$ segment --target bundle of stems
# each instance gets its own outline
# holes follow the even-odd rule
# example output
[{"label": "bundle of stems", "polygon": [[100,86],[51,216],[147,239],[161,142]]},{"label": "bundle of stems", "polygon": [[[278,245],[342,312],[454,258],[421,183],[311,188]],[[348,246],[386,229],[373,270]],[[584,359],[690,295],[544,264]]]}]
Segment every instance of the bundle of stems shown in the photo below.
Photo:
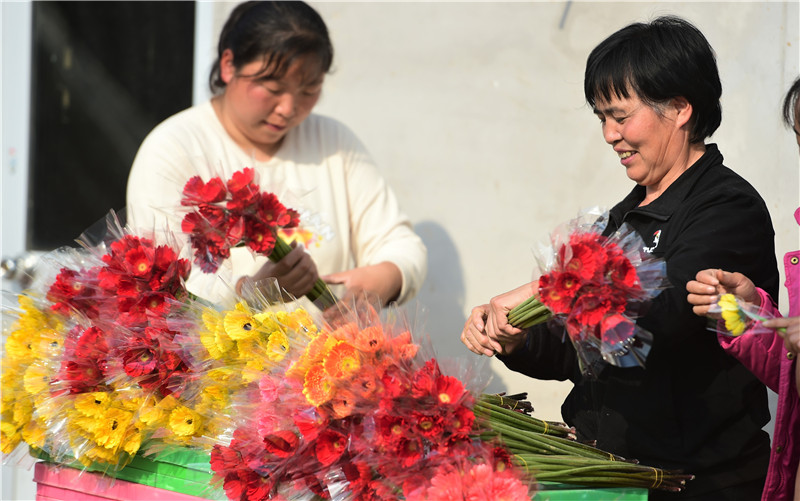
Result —
[{"label": "bundle of stems", "polygon": [[638,464],[637,460],[630,460],[577,441],[573,430],[564,424],[541,420],[515,409],[519,405],[513,398],[484,394],[477,399],[473,410],[477,418],[476,423],[480,430],[479,439],[487,441],[499,439],[517,463],[540,482],[555,482],[593,487],[634,487],[672,491],[680,491],[693,476]]},{"label": "bundle of stems", "polygon": [[510,324],[515,327],[522,329],[526,329],[535,325],[548,321],[552,316],[552,312],[534,295],[513,308],[509,313],[507,317]]},{"label": "bundle of stems", "polygon": [[633,487],[678,492],[684,489],[687,481],[693,479],[693,475],[627,462],[614,461],[609,459],[597,459],[567,455],[529,454],[514,454],[513,459],[518,466],[523,468],[539,482],[553,482],[594,487]]},{"label": "bundle of stems", "polygon": [[[318,278],[315,283],[311,291],[306,294],[309,300],[316,303],[323,311],[337,303],[337,299],[330,290],[325,282]],[[268,256],[270,260],[277,263],[287,255],[293,248],[284,240],[280,236],[276,235],[276,240],[273,250]]]}]

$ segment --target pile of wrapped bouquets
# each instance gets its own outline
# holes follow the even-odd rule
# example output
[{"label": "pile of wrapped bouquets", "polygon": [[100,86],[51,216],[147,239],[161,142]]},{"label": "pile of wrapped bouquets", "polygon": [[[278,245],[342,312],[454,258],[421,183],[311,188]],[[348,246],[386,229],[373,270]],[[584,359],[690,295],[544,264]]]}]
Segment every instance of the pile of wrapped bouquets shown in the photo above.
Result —
[{"label": "pile of wrapped bouquets", "polygon": [[138,456],[154,457],[179,447],[206,453],[214,476],[208,492],[234,500],[300,499],[530,500],[540,487],[554,481],[589,486],[625,486],[679,490],[690,476],[638,465],[576,441],[569,427],[533,418],[524,399],[481,394],[486,382],[479,371],[447,371],[398,307],[381,309],[367,297],[325,305],[326,311],[303,309],[298,302],[287,303],[274,281],[248,285],[232,304],[211,304],[188,293],[184,285],[192,267],[177,240],[166,245],[130,231],[110,213],[102,237],[79,237],[80,248],[62,248],[43,257],[33,287],[16,296],[13,307],[4,310],[1,444],[6,460],[23,447],[53,463],[89,468],[113,476]]}]

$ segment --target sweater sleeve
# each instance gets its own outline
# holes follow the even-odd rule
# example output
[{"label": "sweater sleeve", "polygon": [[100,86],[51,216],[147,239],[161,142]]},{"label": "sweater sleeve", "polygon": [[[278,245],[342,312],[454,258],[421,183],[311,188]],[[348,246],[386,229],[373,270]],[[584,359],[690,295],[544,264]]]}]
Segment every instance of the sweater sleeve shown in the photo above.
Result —
[{"label": "sweater sleeve", "polygon": [[351,132],[343,139],[350,144],[349,152],[345,161],[347,180],[347,195],[349,206],[352,250],[357,266],[372,265],[387,261],[396,265],[402,274],[402,284],[398,302],[403,303],[417,294],[425,278],[427,271],[427,250],[421,239],[413,230],[409,219],[402,211],[394,192],[379,173],[373,161],[360,141]]}]

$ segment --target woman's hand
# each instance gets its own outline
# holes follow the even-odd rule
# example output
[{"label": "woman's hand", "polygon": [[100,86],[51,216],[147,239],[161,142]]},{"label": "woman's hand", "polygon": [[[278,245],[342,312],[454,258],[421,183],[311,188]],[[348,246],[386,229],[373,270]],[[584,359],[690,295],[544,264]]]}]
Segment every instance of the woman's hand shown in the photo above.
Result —
[{"label": "woman's hand", "polygon": [[688,292],[687,301],[693,305],[693,312],[699,316],[707,316],[720,319],[719,313],[709,313],[710,306],[716,304],[721,294],[731,293],[750,303],[760,307],[760,297],[753,282],[743,274],[736,272],[729,272],[718,269],[706,269],[697,273],[695,280],[689,281],[686,286]]},{"label": "woman's hand", "polygon": [[497,342],[492,340],[486,335],[485,328],[485,324],[489,309],[489,305],[487,304],[473,308],[465,324],[461,334],[461,342],[471,351],[479,355],[493,356],[496,353],[502,350],[502,346]]},{"label": "woman's hand", "polygon": [[533,295],[537,287],[538,282],[531,282],[506,293],[496,296],[490,300],[485,331],[488,337],[502,346],[502,350],[498,350],[499,353],[508,354],[512,352],[525,341],[526,332],[511,325],[508,321],[508,314],[515,307]]},{"label": "woman's hand", "polygon": [[462,330],[461,341],[475,354],[491,356],[497,353],[504,354],[510,354],[520,346],[526,340],[526,332],[509,324],[507,318],[508,313],[516,306],[532,295],[534,282],[492,298],[489,304],[477,306],[473,309]]},{"label": "woman's hand", "polygon": [[[296,298],[301,297],[311,291],[316,281],[319,277],[316,265],[310,255],[305,251],[304,247],[296,242],[291,242],[292,250],[282,259],[278,262],[267,261],[252,278],[255,281],[271,277],[276,278],[280,287]],[[236,285],[237,293],[241,293],[244,276]]]},{"label": "woman's hand", "polygon": [[[763,321],[762,325],[767,328],[776,330],[777,334],[781,336],[784,340],[784,344],[787,350],[795,354],[800,354],[800,316],[794,316],[796,317],[774,318]],[[785,329],[785,332],[777,329],[781,328]]]},{"label": "woman's hand", "polygon": [[350,296],[366,291],[377,295],[384,306],[398,298],[402,285],[402,275],[400,269],[394,264],[388,261],[373,265],[360,267],[345,271],[331,274],[321,277],[327,284],[342,284],[346,287],[345,300]]}]

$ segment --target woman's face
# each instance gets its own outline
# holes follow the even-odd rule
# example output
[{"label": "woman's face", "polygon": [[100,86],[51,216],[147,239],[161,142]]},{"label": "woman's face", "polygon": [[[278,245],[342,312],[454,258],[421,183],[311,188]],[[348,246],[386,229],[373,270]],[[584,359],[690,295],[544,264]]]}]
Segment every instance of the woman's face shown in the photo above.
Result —
[{"label": "woman's face", "polygon": [[221,59],[221,75],[226,84],[223,99],[225,104],[222,108],[223,122],[236,141],[249,143],[271,154],[277,151],[284,136],[309,116],[320,96],[325,74],[319,70],[315,60],[307,56],[295,60],[281,78],[266,78],[258,74],[264,74],[262,60],[257,60],[245,65],[237,71],[232,63],[232,54],[227,50]]},{"label": "woman's face", "polygon": [[682,154],[688,147],[688,132],[680,127],[687,122],[673,101],[657,109],[646,104],[631,91],[629,98],[612,97],[609,101],[599,97],[595,103],[595,113],[600,120],[605,141],[613,147],[626,171],[628,177],[640,185],[662,191],[688,167]]}]

